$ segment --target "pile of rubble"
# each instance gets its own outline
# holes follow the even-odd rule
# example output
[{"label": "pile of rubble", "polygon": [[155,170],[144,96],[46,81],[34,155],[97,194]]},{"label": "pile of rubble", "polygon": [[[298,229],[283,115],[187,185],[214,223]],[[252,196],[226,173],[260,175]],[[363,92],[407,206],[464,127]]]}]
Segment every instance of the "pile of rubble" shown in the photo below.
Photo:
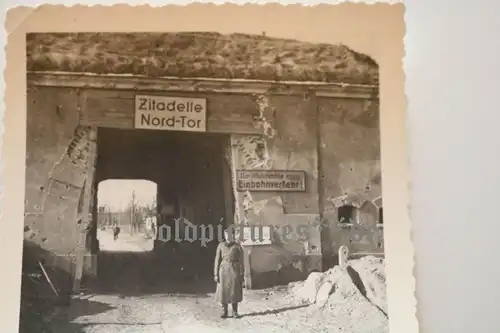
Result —
[{"label": "pile of rubble", "polygon": [[315,272],[311,273],[306,281],[294,283],[289,286],[289,296],[295,303],[310,304],[311,315],[319,315],[327,321],[335,322],[337,329],[349,332],[359,332],[384,333],[389,331],[387,309],[384,259],[371,256],[367,256],[360,259],[346,261],[323,273]]}]

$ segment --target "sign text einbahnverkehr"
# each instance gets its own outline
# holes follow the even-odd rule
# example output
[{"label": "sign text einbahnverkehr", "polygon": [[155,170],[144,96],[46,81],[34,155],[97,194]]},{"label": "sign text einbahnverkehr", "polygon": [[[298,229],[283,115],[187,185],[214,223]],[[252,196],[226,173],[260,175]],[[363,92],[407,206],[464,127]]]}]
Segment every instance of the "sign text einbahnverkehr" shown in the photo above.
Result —
[{"label": "sign text einbahnverkehr", "polygon": [[236,182],[238,192],[249,191],[280,191],[287,192],[285,191],[304,192],[306,189],[305,178],[306,176],[304,171],[294,170],[236,170]]}]

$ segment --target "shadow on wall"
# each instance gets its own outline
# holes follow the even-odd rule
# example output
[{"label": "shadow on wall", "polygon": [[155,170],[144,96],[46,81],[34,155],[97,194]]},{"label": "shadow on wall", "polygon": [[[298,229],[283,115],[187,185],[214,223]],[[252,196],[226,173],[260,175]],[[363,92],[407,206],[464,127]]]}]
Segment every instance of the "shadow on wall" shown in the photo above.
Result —
[{"label": "shadow on wall", "polygon": [[[96,314],[110,310],[112,307],[103,303],[80,299],[71,299],[68,290],[71,280],[71,270],[67,271],[51,267],[50,262],[54,262],[54,255],[43,249],[35,243],[25,240],[23,246],[23,254],[20,316],[19,333],[48,332],[72,332],[76,333],[83,332],[84,325],[70,323],[75,319],[81,316]],[[57,292],[55,293],[45,277],[39,263],[41,263]]]}]

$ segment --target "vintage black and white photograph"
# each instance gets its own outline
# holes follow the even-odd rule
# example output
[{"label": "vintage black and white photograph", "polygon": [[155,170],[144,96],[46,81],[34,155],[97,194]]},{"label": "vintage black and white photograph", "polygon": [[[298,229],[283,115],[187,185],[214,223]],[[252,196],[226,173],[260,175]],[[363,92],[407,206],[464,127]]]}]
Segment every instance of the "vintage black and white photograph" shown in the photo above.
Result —
[{"label": "vintage black and white photograph", "polygon": [[213,31],[27,33],[26,38],[27,95],[25,201],[20,333],[81,333],[240,332],[310,332],[389,333],[386,287],[379,112],[379,66],[375,60],[339,40],[338,44],[320,43],[262,32],[254,35],[236,28],[232,34]]}]

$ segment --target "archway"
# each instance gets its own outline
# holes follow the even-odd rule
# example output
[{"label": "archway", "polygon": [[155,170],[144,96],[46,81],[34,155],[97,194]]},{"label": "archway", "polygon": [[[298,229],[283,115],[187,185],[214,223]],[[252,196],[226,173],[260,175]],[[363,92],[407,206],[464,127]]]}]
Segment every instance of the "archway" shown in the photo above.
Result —
[{"label": "archway", "polygon": [[[185,218],[193,225],[200,228],[209,225],[216,227],[227,222],[225,218],[235,203],[228,199],[228,191],[232,193],[232,188],[226,190],[223,185],[229,183],[231,175],[224,154],[229,144],[229,135],[220,134],[107,128],[97,128],[97,159],[95,170],[96,205],[94,218],[101,244],[98,257],[97,284],[103,292],[158,292],[193,290],[193,286],[206,278],[210,282],[208,287],[212,290],[213,261],[218,238],[216,237],[202,245],[200,239],[186,242],[176,237],[168,239],[158,237],[165,226],[173,227],[171,235],[177,235],[176,226],[171,224],[181,217]],[[150,237],[144,214],[155,219],[155,237]],[[116,242],[113,235],[113,224],[120,226],[120,233]],[[138,224],[131,222],[133,216],[143,222]]]}]

